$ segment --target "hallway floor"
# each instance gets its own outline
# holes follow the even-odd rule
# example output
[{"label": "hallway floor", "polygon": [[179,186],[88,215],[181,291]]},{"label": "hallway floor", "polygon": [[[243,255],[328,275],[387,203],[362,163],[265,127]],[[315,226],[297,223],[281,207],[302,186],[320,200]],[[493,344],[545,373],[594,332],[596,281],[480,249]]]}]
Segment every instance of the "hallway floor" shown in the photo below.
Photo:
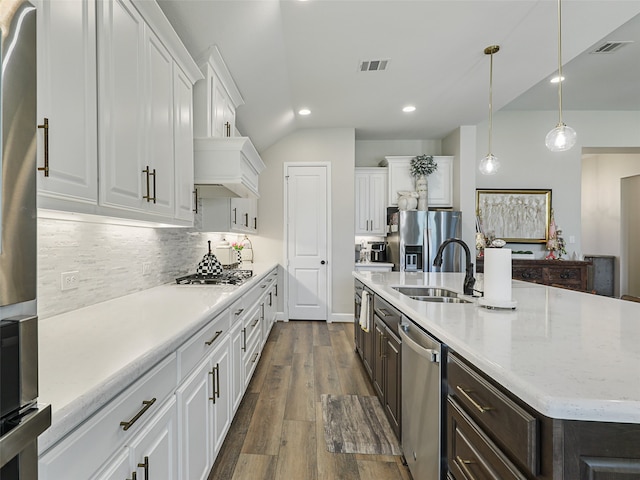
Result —
[{"label": "hallway floor", "polygon": [[375,395],[360,359],[354,350],[353,324],[304,321],[276,322],[265,346],[262,356],[211,472],[208,480],[294,480],[411,480],[411,475],[398,456],[347,454],[328,453],[325,445],[321,404],[321,394],[338,394]]}]

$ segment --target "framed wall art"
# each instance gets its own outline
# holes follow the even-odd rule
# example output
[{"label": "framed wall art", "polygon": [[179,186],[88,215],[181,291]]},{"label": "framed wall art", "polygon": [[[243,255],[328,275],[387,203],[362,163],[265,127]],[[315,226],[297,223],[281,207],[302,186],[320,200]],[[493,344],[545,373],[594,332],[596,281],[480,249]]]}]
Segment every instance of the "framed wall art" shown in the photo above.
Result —
[{"label": "framed wall art", "polygon": [[500,189],[476,189],[476,211],[479,227],[484,235],[503,239],[507,242],[514,243],[546,243],[548,239],[551,210],[551,189],[524,189],[520,190]]}]

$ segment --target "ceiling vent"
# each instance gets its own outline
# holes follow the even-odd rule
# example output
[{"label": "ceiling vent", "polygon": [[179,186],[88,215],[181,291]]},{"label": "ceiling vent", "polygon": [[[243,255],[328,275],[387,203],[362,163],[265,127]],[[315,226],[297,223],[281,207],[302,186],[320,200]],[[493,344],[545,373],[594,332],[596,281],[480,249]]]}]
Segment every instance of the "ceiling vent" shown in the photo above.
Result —
[{"label": "ceiling vent", "polygon": [[631,41],[611,41],[603,44],[594,49],[589,53],[596,54],[607,54],[612,53],[629,44],[634,43]]},{"label": "ceiling vent", "polygon": [[380,59],[378,60],[370,60],[360,61],[358,69],[360,72],[377,71],[385,71],[390,60],[388,59]]}]

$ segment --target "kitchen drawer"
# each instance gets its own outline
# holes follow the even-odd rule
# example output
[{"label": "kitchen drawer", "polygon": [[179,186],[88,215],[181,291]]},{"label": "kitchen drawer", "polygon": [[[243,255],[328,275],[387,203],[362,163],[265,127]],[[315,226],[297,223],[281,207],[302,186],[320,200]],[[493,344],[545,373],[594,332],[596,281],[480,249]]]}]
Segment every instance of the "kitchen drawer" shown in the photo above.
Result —
[{"label": "kitchen drawer", "polygon": [[256,337],[260,343],[262,336],[262,318],[260,305],[256,305],[250,312],[249,314],[244,317],[244,326],[246,338],[246,343],[250,344]]},{"label": "kitchen drawer", "polygon": [[399,311],[379,296],[375,294],[374,299],[374,312],[386,325],[397,338],[398,336],[398,327],[401,323],[402,315]]},{"label": "kitchen drawer", "polygon": [[249,383],[254,372],[261,355],[261,351],[260,349],[261,345],[258,337],[256,336],[253,340],[247,343],[247,348],[244,356],[245,380],[245,388]]},{"label": "kitchen drawer", "polygon": [[[39,480],[84,479],[89,478],[116,450],[129,442],[134,436],[161,408],[166,399],[174,393],[176,387],[177,369],[176,355],[172,354],[160,363],[144,376],[115,398],[39,459]],[[121,422],[133,422],[126,431]]]},{"label": "kitchen drawer", "polygon": [[480,427],[465,413],[464,409],[449,397],[447,408],[447,417],[448,459],[449,475],[453,475],[458,480],[486,479],[497,480],[526,480],[526,477],[482,431]]},{"label": "kitchen drawer", "polygon": [[448,357],[448,373],[449,395],[455,399],[465,410],[503,450],[511,455],[512,459],[528,469],[534,475],[538,473],[539,467],[539,431],[537,419],[504,394],[473,370],[451,352]]},{"label": "kitchen drawer", "polygon": [[216,346],[225,341],[229,334],[231,322],[231,310],[227,309],[216,317],[186,342],[178,350],[178,369],[179,373],[178,384],[192,371],[205,355],[211,352]]}]

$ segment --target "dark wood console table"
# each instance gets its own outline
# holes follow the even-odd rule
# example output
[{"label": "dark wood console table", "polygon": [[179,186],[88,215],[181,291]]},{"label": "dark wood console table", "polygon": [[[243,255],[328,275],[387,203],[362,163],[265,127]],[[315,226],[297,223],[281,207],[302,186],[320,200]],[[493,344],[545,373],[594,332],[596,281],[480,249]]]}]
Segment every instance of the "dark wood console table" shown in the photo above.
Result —
[{"label": "dark wood console table", "polygon": [[[512,260],[512,279],[527,281],[547,285],[555,285],[583,291],[588,291],[589,268],[593,264],[588,261],[543,260],[542,260]],[[476,258],[476,273],[483,273],[484,269],[484,258]]]}]

